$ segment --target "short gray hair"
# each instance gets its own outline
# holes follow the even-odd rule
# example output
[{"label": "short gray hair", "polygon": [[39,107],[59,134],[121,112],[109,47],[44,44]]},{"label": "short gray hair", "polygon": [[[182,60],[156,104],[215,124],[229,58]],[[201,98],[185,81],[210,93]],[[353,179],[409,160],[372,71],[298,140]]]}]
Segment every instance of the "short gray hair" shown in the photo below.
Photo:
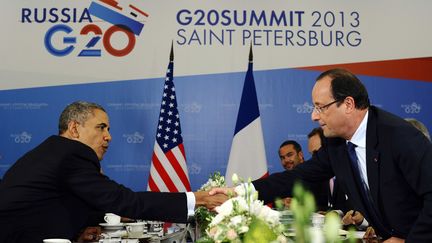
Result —
[{"label": "short gray hair", "polygon": [[430,140],[431,140],[431,138],[428,130],[424,124],[418,120],[414,118],[405,118],[405,120],[415,127],[420,131]]},{"label": "short gray hair", "polygon": [[60,115],[58,129],[59,127],[59,135],[63,134],[68,128],[68,124],[72,121],[75,121],[83,125],[89,119],[89,115],[94,115],[93,111],[97,109],[101,110],[105,112],[104,108],[101,105],[94,103],[82,101],[76,101],[66,106],[66,107]]}]

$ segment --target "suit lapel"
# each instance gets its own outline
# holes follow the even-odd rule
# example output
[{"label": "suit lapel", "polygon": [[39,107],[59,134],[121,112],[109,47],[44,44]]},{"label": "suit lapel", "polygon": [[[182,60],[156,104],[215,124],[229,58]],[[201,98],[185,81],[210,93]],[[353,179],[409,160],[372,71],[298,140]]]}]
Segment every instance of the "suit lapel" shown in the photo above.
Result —
[{"label": "suit lapel", "polygon": [[379,182],[379,167],[380,163],[379,159],[379,152],[377,149],[378,144],[377,131],[376,115],[375,110],[369,109],[369,116],[367,125],[366,138],[366,161],[368,180],[369,187],[371,195],[376,207],[378,206]]}]

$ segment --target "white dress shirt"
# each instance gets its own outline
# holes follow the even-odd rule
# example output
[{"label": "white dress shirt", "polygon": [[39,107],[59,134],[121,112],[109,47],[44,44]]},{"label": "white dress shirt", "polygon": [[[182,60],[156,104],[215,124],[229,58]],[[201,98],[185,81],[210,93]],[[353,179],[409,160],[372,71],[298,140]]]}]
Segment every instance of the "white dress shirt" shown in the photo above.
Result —
[{"label": "white dress shirt", "polygon": [[[352,137],[351,140],[347,140],[347,142],[351,141],[350,142],[356,145],[355,150],[356,154],[358,158],[358,167],[359,167],[362,178],[369,190],[366,161],[366,133],[367,129],[368,111],[367,111],[362,121]],[[357,226],[361,229],[363,229],[370,225],[369,224],[368,222],[365,218],[361,224]]]},{"label": "white dress shirt", "polygon": [[187,216],[189,217],[194,216],[195,211],[195,207],[196,201],[195,196],[193,192],[186,192],[187,202],[188,212]]},{"label": "white dress shirt", "polygon": [[346,142],[350,142],[356,145],[355,150],[356,154],[358,158],[358,163],[361,175],[369,190],[369,188],[366,163],[366,135],[367,125],[368,115],[368,111],[367,111],[365,116],[357,129],[351,139]]}]

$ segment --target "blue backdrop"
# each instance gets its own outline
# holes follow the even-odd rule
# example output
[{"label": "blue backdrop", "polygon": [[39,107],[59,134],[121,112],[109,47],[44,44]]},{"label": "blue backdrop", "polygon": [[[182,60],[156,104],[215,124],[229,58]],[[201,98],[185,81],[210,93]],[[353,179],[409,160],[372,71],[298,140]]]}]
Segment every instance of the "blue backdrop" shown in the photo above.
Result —
[{"label": "blue backdrop", "polygon": [[[162,93],[164,77],[154,79],[117,81],[101,83],[0,91],[0,115],[1,119],[0,136],[0,177],[21,156],[52,134],[56,134],[59,114],[67,104],[77,100],[93,101],[104,106],[109,114],[113,140],[102,164],[105,174],[117,181],[135,190],[145,190],[149,172]],[[237,73],[176,77],[174,73],[178,104],[190,179],[193,191],[198,189],[207,179],[210,174],[216,171],[225,172],[236,121],[245,72]],[[300,143],[307,154],[307,133],[318,124],[311,121],[310,114],[312,110],[311,90],[319,72],[290,69],[254,71],[269,169],[270,173],[282,170],[277,153],[280,143],[287,139],[294,139]],[[359,75],[368,89],[372,103],[402,117],[412,117],[421,121],[430,129],[432,125],[432,83],[428,82],[384,78]]]}]

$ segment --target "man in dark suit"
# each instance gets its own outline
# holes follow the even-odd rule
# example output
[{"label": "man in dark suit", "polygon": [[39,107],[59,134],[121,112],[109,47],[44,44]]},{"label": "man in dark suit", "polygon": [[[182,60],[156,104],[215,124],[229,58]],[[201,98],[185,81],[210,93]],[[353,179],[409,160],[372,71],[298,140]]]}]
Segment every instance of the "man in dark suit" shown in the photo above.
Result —
[{"label": "man in dark suit", "polygon": [[220,198],[210,198],[205,192],[171,193],[145,192],[134,192],[110,179],[101,173],[100,161],[107,150],[111,140],[109,120],[105,111],[100,105],[86,102],[74,102],[66,107],[60,116],[59,125],[59,136],[52,136],[48,138],[38,146],[23,156],[6,172],[0,185],[0,243],[23,242],[41,242],[45,238],[64,238],[73,239],[94,213],[98,211],[115,213],[125,217],[132,218],[178,222],[186,222],[188,217],[193,214],[195,205],[204,205],[211,208],[220,202]]},{"label": "man in dark suit", "polygon": [[[293,184],[296,179],[311,181],[329,179],[336,176],[345,191],[356,209],[360,210],[375,230],[377,234],[388,242],[408,242],[413,243],[432,242],[432,146],[429,140],[418,130],[402,119],[378,108],[370,105],[367,90],[357,77],[348,71],[341,69],[334,69],[321,73],[312,91],[312,97],[315,108],[312,114],[312,119],[320,124],[326,138],[326,146],[322,147],[311,160],[297,166],[294,170],[273,174],[267,178],[254,181],[253,184],[259,193],[259,198],[269,202],[276,197],[290,196]],[[232,189],[214,189],[212,193],[222,192],[226,193]]]}]

